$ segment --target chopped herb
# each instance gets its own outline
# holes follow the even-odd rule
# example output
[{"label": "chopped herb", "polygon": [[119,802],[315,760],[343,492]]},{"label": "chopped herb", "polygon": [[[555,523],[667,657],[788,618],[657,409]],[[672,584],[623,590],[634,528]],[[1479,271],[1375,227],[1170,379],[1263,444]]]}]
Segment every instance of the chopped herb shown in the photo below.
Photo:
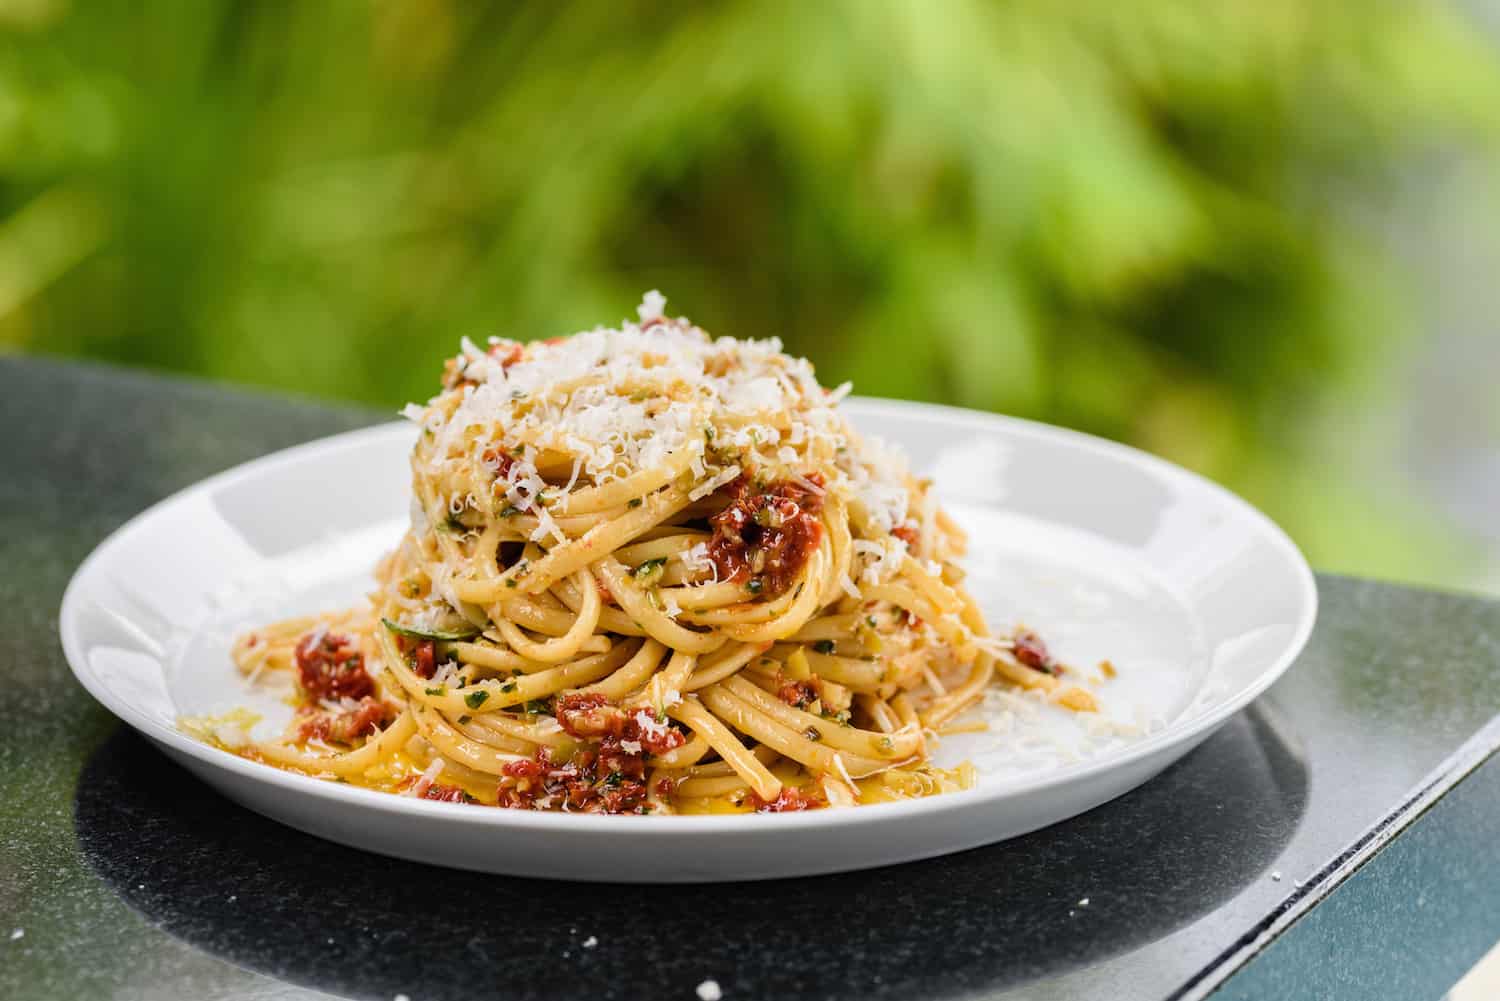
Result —
[{"label": "chopped herb", "polygon": [[716,433],[715,429],[711,423],[704,426],[704,433],[705,437],[708,441],[712,441],[715,437]]},{"label": "chopped herb", "polygon": [[890,737],[886,736],[880,738],[878,745],[882,750],[889,751],[893,750],[894,746],[893,742]]},{"label": "chopped herb", "polygon": [[529,566],[527,561],[523,560],[515,567],[515,574],[517,578],[524,576],[529,573]]},{"label": "chopped herb", "polygon": [[617,771],[612,771],[601,783],[606,787],[618,787],[623,781],[623,776],[621,772]]},{"label": "chopped herb", "polygon": [[757,578],[752,578],[746,585],[748,591],[752,594],[759,594],[763,589],[763,582]]},{"label": "chopped herb", "polygon": [[810,726],[803,732],[803,736],[810,741],[816,742],[822,740],[822,733],[816,727]]},{"label": "chopped herb", "polygon": [[466,714],[465,714],[458,717],[458,722],[461,724],[466,724],[471,721],[472,717]]},{"label": "chopped herb", "polygon": [[630,508],[637,508],[643,505],[643,498],[638,497],[630,499],[627,505]]},{"label": "chopped herb", "polygon": [[832,654],[835,649],[835,645],[834,641],[827,639],[816,641],[813,646],[814,650],[820,654]]},{"label": "chopped herb", "polygon": [[508,518],[520,513],[520,509],[514,505],[508,505],[500,511],[499,516],[502,518]]},{"label": "chopped herb", "polygon": [[662,575],[667,559],[663,557],[644,561],[631,571],[631,575],[639,584],[648,585],[655,583]]},{"label": "chopped herb", "polygon": [[436,687],[431,687],[424,689],[425,694],[433,696],[441,696],[446,694],[446,687],[441,685]]},{"label": "chopped herb", "polygon": [[535,699],[526,701],[523,707],[523,711],[531,715],[542,714],[550,714],[552,710],[550,702],[546,699]]},{"label": "chopped herb", "polygon": [[518,586],[515,578],[507,578],[504,585],[508,588],[515,588]]},{"label": "chopped herb", "polygon": [[442,642],[467,640],[476,636],[481,632],[478,628],[468,623],[452,630],[444,630],[412,627],[397,623],[387,618],[381,618],[382,624],[393,633],[411,639]]},{"label": "chopped herb", "polygon": [[450,515],[444,520],[443,527],[445,530],[454,534],[465,534],[469,529],[464,523],[455,516]]},{"label": "chopped herb", "polygon": [[511,679],[507,679],[501,684],[500,689],[503,693],[515,692],[517,685],[515,679]]},{"label": "chopped herb", "polygon": [[865,617],[865,622],[869,627],[874,628],[877,626],[876,620],[873,614]]},{"label": "chopped herb", "polygon": [[484,690],[477,690],[465,695],[464,700],[465,704],[471,709],[477,709],[488,700],[489,696],[488,692]]}]

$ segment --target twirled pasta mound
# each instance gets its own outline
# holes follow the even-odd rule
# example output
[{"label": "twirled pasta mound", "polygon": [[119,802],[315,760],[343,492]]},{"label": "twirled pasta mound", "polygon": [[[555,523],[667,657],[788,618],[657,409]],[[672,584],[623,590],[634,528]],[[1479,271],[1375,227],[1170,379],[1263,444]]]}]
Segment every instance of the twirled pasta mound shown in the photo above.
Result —
[{"label": "twirled pasta mound", "polygon": [[683,319],[667,319],[660,294],[648,293],[635,323],[529,344],[493,338],[483,349],[469,342],[446,367],[442,393],[405,413],[421,429],[412,455],[413,501],[410,529],[379,567],[370,606],[256,628],[235,640],[234,658],[246,675],[285,670],[295,676],[298,714],[280,740],[254,741],[223,720],[191,727],[224,747],[271,764],[408,795],[519,808],[632,813],[793,810],[927,795],[969,786],[972,768],[939,769],[928,758],[938,735],[997,682],[1041,690],[1070,709],[1093,708],[1089,692],[1058,681],[1059,668],[1032,633],[994,639],[962,583],[963,535],[899,456],[853,430],[836,406],[848,387],[825,391],[808,362],[783,354],[779,342],[714,339]]}]

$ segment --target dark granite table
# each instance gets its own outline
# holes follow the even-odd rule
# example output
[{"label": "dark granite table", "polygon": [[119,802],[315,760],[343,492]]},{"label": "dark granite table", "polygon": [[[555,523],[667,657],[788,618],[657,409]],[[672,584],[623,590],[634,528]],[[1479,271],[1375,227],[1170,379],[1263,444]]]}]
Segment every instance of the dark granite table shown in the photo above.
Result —
[{"label": "dark granite table", "polygon": [[378,858],[285,829],[226,801],[178,769],[93,702],[71,678],[56,638],[56,611],[71,570],[105,534],[151,502],[210,473],[275,448],[377,419],[381,416],[100,368],[0,359],[0,555],[0,790],[0,999],[396,998],[695,998],[695,985],[714,977],[728,998],[1289,998],[1436,998],[1500,936],[1500,766],[1490,756],[1500,738],[1500,602],[1323,576],[1321,619],[1306,655],[1272,691],[1187,758],[1139,790],[1075,819],[1022,839],[933,861],[825,878],[712,887],[602,887],[481,876]]}]

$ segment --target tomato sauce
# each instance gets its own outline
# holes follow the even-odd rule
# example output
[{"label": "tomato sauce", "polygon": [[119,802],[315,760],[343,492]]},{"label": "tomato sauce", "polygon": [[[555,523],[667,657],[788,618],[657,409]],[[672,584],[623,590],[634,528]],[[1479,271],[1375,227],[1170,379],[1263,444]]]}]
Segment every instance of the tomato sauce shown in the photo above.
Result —
[{"label": "tomato sauce", "polygon": [[390,709],[385,703],[370,697],[361,699],[355,707],[339,710],[326,710],[304,707],[300,713],[297,733],[298,739],[304,741],[314,739],[341,744],[353,744],[356,740],[379,732],[390,717]]},{"label": "tomato sauce", "polygon": [[646,709],[630,714],[598,693],[574,692],[557,699],[556,718],[568,735],[595,743],[574,752],[566,761],[554,762],[550,748],[542,748],[531,758],[505,764],[498,796],[499,806],[527,809],[555,807],[588,812],[625,813],[645,812],[648,790],[646,780],[647,758],[685,744],[685,733],[652,717]]},{"label": "tomato sauce", "polygon": [[793,480],[776,481],[758,488],[744,475],[723,489],[731,503],[709,519],[713,534],[708,544],[708,557],[716,567],[720,581],[746,582],[753,592],[773,595],[784,591],[799,574],[822,539],[823,526],[819,517],[823,502],[821,474],[814,473],[806,478],[817,490]]},{"label": "tomato sauce", "polygon": [[300,640],[294,652],[299,684],[308,698],[314,700],[361,699],[374,693],[374,683],[365,669],[363,655],[354,641],[347,636],[325,630],[308,633]]},{"label": "tomato sauce", "polygon": [[1061,674],[1059,667],[1052,658],[1044,641],[1035,632],[1023,630],[1016,633],[1013,639],[1013,651],[1017,660],[1027,666],[1047,674]]}]

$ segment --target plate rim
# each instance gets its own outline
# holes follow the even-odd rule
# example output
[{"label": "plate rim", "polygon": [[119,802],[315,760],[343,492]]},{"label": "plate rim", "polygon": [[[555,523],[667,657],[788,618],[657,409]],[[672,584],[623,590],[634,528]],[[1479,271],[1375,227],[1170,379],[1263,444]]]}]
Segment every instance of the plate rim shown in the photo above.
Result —
[{"label": "plate rim", "polygon": [[1072,763],[989,790],[979,787],[926,798],[869,805],[863,808],[762,814],[617,816],[510,810],[454,810],[451,805],[336,783],[254,762],[196,740],[176,728],[163,725],[102,684],[88,664],[79,630],[83,595],[96,565],[163,510],[188,498],[253,476],[266,466],[397,434],[412,428],[408,420],[389,421],[321,437],[263,454],[181,487],[124,521],[96,544],[71,575],[59,607],[58,630],[70,673],[99,704],[143,736],[207,765],[252,780],[333,802],[484,828],[622,835],[638,832],[644,835],[711,833],[726,835],[765,831],[832,829],[902,821],[999,803],[1092,779],[1187,743],[1189,749],[1259,697],[1287,671],[1305,649],[1317,619],[1319,596],[1314,573],[1304,554],[1275,521],[1236,493],[1196,472],[1135,447],[1076,430],[1022,418],[943,404],[853,395],[844,402],[848,410],[887,416],[927,414],[1067,444],[1141,465],[1160,476],[1192,484],[1255,525],[1278,550],[1297,580],[1299,617],[1291,637],[1255,681],[1186,724],[1171,723],[1109,755]]}]

